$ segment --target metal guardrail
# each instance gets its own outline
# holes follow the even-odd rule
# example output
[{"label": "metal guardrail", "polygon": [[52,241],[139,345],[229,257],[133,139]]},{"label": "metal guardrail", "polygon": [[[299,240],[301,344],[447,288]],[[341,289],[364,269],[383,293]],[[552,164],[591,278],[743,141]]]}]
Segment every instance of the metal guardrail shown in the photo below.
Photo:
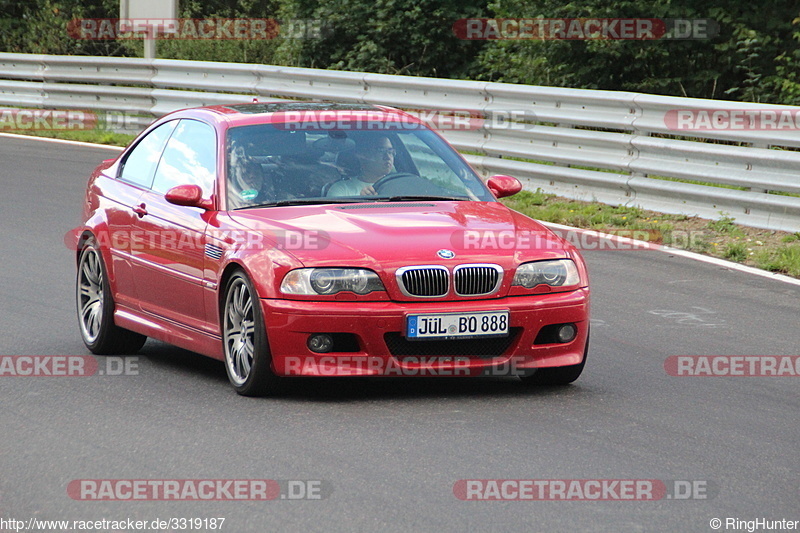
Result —
[{"label": "metal guardrail", "polygon": [[[774,193],[800,194],[800,127],[762,130],[716,129],[709,131],[678,130],[670,126],[667,116],[677,110],[697,111],[716,109],[766,112],[782,110],[800,118],[800,109],[759,104],[657,96],[625,92],[598,91],[245,64],[123,58],[13,54],[0,53],[0,106],[82,109],[143,114],[139,128],[154,118],[180,108],[259,99],[309,99],[381,104],[407,109],[458,110],[489,117],[513,113],[512,119],[501,124],[487,119],[478,129],[441,131],[483,175],[510,174],[520,178],[528,189],[541,189],[571,198],[642,207],[664,212],[719,218],[722,212],[744,224],[775,230],[800,231],[800,197]],[[702,184],[669,181],[662,178],[693,180]]]}]

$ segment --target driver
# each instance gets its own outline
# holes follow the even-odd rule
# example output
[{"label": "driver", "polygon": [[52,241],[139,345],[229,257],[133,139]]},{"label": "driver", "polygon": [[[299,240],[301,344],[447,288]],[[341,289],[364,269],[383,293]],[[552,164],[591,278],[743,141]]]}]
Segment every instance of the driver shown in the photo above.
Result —
[{"label": "driver", "polygon": [[345,196],[376,195],[377,193],[372,185],[380,179],[393,172],[395,151],[389,138],[384,136],[367,137],[355,147],[355,155],[360,164],[361,172],[359,176],[333,183],[326,196]]}]

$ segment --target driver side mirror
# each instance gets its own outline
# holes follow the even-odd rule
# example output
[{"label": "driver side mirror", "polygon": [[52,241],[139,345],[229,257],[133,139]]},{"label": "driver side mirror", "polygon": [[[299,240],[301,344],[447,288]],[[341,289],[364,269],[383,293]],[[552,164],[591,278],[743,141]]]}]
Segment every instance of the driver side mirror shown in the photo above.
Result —
[{"label": "driver side mirror", "polygon": [[210,199],[202,199],[202,189],[197,185],[191,185],[180,185],[169,189],[165,195],[165,199],[170,203],[181,206],[196,207],[206,210],[213,210],[213,201]]},{"label": "driver side mirror", "polygon": [[517,194],[522,188],[521,182],[516,178],[506,175],[496,175],[489,178],[487,182],[487,186],[497,199],[511,196]]}]

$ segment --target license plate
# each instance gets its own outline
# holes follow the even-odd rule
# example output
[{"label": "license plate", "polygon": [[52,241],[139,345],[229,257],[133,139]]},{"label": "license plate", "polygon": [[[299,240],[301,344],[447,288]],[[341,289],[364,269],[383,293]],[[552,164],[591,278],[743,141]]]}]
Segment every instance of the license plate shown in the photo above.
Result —
[{"label": "license plate", "polygon": [[505,336],[509,334],[509,314],[507,310],[499,311],[464,313],[444,313],[407,315],[406,337],[410,340],[445,339],[460,339],[480,337]]}]

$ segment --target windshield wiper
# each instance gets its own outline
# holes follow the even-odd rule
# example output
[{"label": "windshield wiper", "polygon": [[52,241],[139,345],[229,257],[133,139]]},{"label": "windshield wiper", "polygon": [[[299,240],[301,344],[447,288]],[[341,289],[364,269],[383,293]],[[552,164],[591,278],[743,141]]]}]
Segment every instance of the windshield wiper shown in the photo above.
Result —
[{"label": "windshield wiper", "polygon": [[463,196],[452,196],[430,195],[399,195],[391,197],[375,199],[378,201],[385,201],[389,202],[400,201],[431,200],[448,201],[462,201],[469,200],[469,197]]},{"label": "windshield wiper", "polygon": [[270,203],[258,204],[237,208],[242,210],[247,209],[301,205],[330,204],[359,203],[380,202],[425,201],[465,201],[471,198],[464,196],[417,195],[398,195],[390,197],[372,197],[368,196],[354,197],[308,198],[302,198],[288,199]]},{"label": "windshield wiper", "polygon": [[258,204],[243,207],[238,209],[247,209],[269,207],[289,206],[298,205],[310,205],[336,203],[356,203],[364,200],[349,199],[345,198],[297,198],[293,199],[288,199],[270,203]]}]

